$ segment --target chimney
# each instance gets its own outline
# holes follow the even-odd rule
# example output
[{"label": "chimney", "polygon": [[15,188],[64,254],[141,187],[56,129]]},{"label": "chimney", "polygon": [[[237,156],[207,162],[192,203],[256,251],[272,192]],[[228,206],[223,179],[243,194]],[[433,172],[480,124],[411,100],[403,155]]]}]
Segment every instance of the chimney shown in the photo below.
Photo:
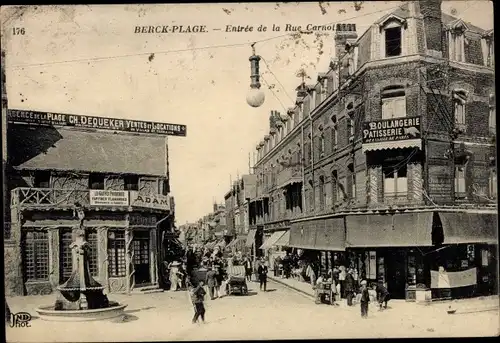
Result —
[{"label": "chimney", "polygon": [[218,207],[217,203],[214,203],[213,206],[213,211],[214,213],[218,211]]},{"label": "chimney", "polygon": [[415,6],[417,6],[422,17],[424,22],[425,33],[427,49],[433,52],[440,57],[442,56],[443,48],[443,38],[442,17],[442,13],[441,8],[442,0],[421,0],[417,2],[416,1]]},{"label": "chimney", "polygon": [[345,54],[346,43],[354,43],[358,37],[356,30],[356,24],[336,24],[336,31],[334,36],[335,46],[335,59],[338,60]]}]

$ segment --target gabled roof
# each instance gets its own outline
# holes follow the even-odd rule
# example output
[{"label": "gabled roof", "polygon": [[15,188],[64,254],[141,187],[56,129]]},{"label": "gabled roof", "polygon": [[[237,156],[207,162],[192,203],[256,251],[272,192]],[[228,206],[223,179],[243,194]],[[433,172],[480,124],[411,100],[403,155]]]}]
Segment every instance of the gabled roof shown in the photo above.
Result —
[{"label": "gabled roof", "polygon": [[461,25],[462,25],[467,29],[473,32],[475,32],[481,34],[485,34],[487,31],[461,19],[450,15],[443,12],[442,15],[442,20],[443,24],[449,27],[457,27]]}]

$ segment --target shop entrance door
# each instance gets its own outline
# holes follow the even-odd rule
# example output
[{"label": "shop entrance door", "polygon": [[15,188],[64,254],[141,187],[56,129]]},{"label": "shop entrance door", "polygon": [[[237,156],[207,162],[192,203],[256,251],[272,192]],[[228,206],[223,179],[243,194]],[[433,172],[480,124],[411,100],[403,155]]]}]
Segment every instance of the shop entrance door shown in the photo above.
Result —
[{"label": "shop entrance door", "polygon": [[147,284],[151,282],[150,273],[150,260],[149,237],[149,231],[134,231],[133,250],[134,254],[133,259],[135,272],[134,276],[135,284],[138,286]]},{"label": "shop entrance door", "polygon": [[387,270],[387,287],[390,294],[391,298],[396,299],[404,299],[406,295],[406,257],[404,251],[398,250],[393,250],[388,252],[388,256],[386,256]]}]

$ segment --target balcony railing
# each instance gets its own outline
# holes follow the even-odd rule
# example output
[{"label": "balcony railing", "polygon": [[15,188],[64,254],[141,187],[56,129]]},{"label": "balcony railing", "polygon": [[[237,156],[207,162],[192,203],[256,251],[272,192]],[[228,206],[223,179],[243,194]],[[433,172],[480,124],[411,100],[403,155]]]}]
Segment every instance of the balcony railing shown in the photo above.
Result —
[{"label": "balcony railing", "polygon": [[413,199],[409,198],[410,193],[406,192],[397,192],[391,193],[384,193],[384,204],[391,205],[401,205],[406,204],[413,203],[415,202]]},{"label": "balcony railing", "polygon": [[90,206],[90,195],[89,190],[60,189],[40,188],[16,188],[11,193],[11,206],[30,207],[59,207],[57,208],[71,207],[78,203],[82,206]]},{"label": "balcony railing", "polygon": [[93,190],[94,194],[91,199],[91,189],[68,189],[46,188],[34,188],[20,187],[11,191],[11,207],[15,206],[23,208],[31,207],[34,208],[71,208],[78,204],[84,207],[94,206],[99,207],[122,207],[127,208],[130,206],[134,207],[147,208],[165,211],[173,211],[173,203],[170,196],[147,194],[143,194],[136,191],[114,190]]}]

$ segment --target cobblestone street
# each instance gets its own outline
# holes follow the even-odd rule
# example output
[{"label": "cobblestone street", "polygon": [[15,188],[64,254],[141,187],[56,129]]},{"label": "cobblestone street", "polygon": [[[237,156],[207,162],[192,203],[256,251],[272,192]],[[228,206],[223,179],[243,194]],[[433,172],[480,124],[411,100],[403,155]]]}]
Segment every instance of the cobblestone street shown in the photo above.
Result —
[{"label": "cobblestone street", "polygon": [[[426,306],[400,301],[391,301],[389,310],[378,312],[372,304],[368,320],[361,320],[358,306],[349,309],[343,302],[339,307],[316,305],[310,298],[273,282],[268,285],[268,293],[258,292],[258,284],[251,282],[249,296],[232,296],[207,302],[207,323],[191,325],[192,309],[186,292],[169,292],[139,295],[111,295],[109,299],[128,304],[126,320],[120,321],[85,322],[73,323],[47,322],[35,317],[30,328],[7,328],[7,342],[88,341],[197,340],[278,339],[308,338],[403,337],[483,336],[499,334],[498,298],[471,299],[455,302],[458,312],[452,316],[445,313],[449,303],[434,304]],[[35,297],[19,297],[7,299],[12,312],[27,311],[36,317],[35,307],[54,302],[55,295]]]}]

